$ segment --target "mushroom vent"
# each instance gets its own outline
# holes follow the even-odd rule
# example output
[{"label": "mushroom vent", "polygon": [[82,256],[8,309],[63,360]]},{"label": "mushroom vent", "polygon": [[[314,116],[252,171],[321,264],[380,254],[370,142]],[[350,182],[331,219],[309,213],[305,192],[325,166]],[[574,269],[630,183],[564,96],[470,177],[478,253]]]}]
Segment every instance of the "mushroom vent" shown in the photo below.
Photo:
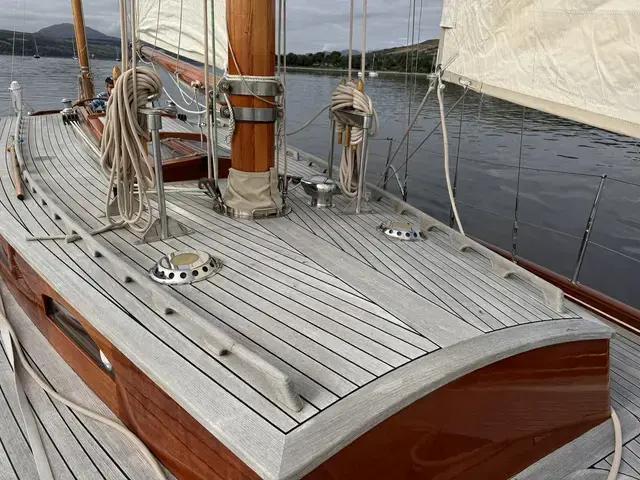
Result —
[{"label": "mushroom vent", "polygon": [[408,241],[416,241],[424,239],[420,227],[415,226],[411,223],[402,221],[392,221],[390,222],[381,224],[378,229],[382,231],[386,236],[395,240]]},{"label": "mushroom vent", "polygon": [[179,251],[163,256],[149,272],[150,277],[156,282],[169,285],[177,285],[188,284],[203,280],[215,274],[221,269],[222,265],[221,261],[204,252],[194,251]]}]

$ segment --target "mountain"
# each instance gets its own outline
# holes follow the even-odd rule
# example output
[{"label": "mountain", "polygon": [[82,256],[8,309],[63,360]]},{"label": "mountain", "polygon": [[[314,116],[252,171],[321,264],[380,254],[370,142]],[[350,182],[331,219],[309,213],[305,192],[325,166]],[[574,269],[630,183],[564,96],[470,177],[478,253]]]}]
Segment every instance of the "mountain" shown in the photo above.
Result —
[{"label": "mountain", "polygon": [[417,50],[420,54],[435,55],[437,52],[439,41],[438,39],[430,39],[432,40],[427,40],[420,43],[408,46],[402,46],[381,50],[374,51],[377,54],[396,54],[405,53],[409,52],[410,55]]},{"label": "mountain", "polygon": [[[344,56],[348,56],[349,50],[347,49],[340,51],[341,55]],[[354,49],[352,52],[353,55],[361,55],[362,52]]]},{"label": "mountain", "polygon": [[[38,38],[41,36],[56,39],[75,39],[74,25],[70,23],[62,23],[43,28],[36,33]],[[99,31],[86,26],[85,28],[87,40],[91,43],[92,42],[118,44],[120,43],[120,39],[115,37],[109,36]]]},{"label": "mountain", "polygon": [[[46,36],[36,31],[35,38],[35,42],[37,42],[38,52],[42,57],[56,57],[71,58],[73,54],[73,50],[72,37],[66,38]],[[100,39],[88,39],[88,51],[99,59],[115,60],[117,51],[116,49],[120,44],[120,40],[97,32],[101,35]],[[15,55],[22,56],[23,51],[25,56],[32,57],[36,52],[33,32],[15,32]],[[13,30],[0,30],[0,55],[11,55],[14,50],[13,44],[14,34]],[[24,46],[22,41],[24,38]]]}]

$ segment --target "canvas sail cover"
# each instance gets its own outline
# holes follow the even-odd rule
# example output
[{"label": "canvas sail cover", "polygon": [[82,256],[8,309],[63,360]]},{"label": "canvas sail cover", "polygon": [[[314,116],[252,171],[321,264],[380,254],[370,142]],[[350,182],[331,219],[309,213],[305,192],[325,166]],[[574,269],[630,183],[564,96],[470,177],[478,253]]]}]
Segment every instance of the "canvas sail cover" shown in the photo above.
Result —
[{"label": "canvas sail cover", "polygon": [[[205,43],[204,24],[204,0],[137,0],[137,22],[139,39],[152,45],[198,62],[204,63],[204,47]],[[226,0],[208,0],[209,17],[209,30],[211,30],[211,9],[214,14],[213,30],[215,37],[215,43],[216,67],[223,69],[227,66],[227,56],[228,40],[226,18]],[[209,63],[212,64],[213,52],[213,43],[210,39],[209,50]]]},{"label": "canvas sail cover", "polygon": [[440,47],[440,63],[447,68],[443,76],[447,81],[469,85],[472,89],[519,104],[632,137],[640,137],[640,0],[445,0],[442,18],[443,36]]}]

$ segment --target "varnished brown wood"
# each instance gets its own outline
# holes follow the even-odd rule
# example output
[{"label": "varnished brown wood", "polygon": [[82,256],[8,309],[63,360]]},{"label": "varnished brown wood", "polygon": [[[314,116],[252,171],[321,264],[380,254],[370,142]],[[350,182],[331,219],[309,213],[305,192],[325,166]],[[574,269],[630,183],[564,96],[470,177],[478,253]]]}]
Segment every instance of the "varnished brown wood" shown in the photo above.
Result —
[{"label": "varnished brown wood", "polygon": [[[176,158],[163,161],[163,178],[166,183],[177,182],[181,182],[201,179],[206,178],[208,174],[207,163],[207,156],[189,156],[180,158]],[[227,178],[231,164],[231,159],[227,157],[219,157],[219,178]]]},{"label": "varnished brown wood", "polygon": [[[151,46],[141,46],[140,51],[141,55],[148,61],[153,63],[163,68],[173,75],[177,75],[181,81],[190,86],[196,84],[204,87],[204,73],[203,69],[182,60],[178,60],[165,53],[155,49]],[[214,85],[214,76],[210,73],[209,82],[210,85]]]},{"label": "varnished brown wood", "polygon": [[24,200],[24,191],[22,179],[20,173],[20,168],[19,163],[17,159],[14,144],[9,148],[9,152],[11,156],[11,164],[12,166],[11,171],[13,179],[16,195],[19,200]]},{"label": "varnished brown wood", "polygon": [[[630,327],[640,330],[640,310],[634,308],[583,284],[571,282],[568,278],[516,255],[515,260],[517,264],[561,289],[568,295],[580,301],[585,307],[597,314],[604,313],[611,317],[607,318],[626,329]],[[500,255],[513,261],[514,257],[507,251],[478,239],[474,239]]]},{"label": "varnished brown wood", "polygon": [[[0,261],[0,273],[12,294],[37,327],[64,359],[111,410],[118,416],[118,405],[116,389],[112,378],[103,370],[54,323],[47,316],[44,304],[43,297],[47,296],[54,299],[64,306],[77,318],[81,316],[25,263],[0,236],[0,245],[9,260],[9,266],[3,265]],[[109,356],[111,347],[107,342],[103,342],[95,336],[95,329],[85,322],[84,327],[104,352]]]},{"label": "varnished brown wood", "polygon": [[77,49],[80,68],[80,73],[82,81],[82,98],[92,98],[95,96],[93,83],[89,67],[89,59],[88,44],[86,38],[85,26],[83,13],[82,0],[72,0],[72,8]]},{"label": "varnished brown wood", "polygon": [[439,389],[392,416],[339,452],[307,476],[306,480],[381,479],[413,480],[478,479],[505,480],[570,441],[609,418],[609,340],[589,340],[541,348],[506,359],[467,375]]},{"label": "varnished brown wood", "polygon": [[[275,0],[235,0],[227,3],[227,15],[230,50],[228,61],[230,75],[263,76],[273,76],[275,72]],[[265,172],[274,166],[274,123],[253,123],[237,122],[232,140],[232,168],[248,172]],[[274,108],[274,107],[252,96],[237,96],[231,95],[230,100],[232,105],[236,107],[265,108]],[[231,53],[231,47],[234,50],[237,67]],[[274,97],[267,97],[266,100],[273,102]]]},{"label": "varnished brown wood", "polygon": [[[16,300],[53,347],[99,397],[126,425],[140,437],[161,461],[178,479],[187,480],[255,480],[260,478],[142,372],[98,332],[27,264],[1,236],[0,247],[5,254],[0,259],[0,273]],[[45,296],[52,298],[70,311],[109,359],[113,367],[114,378],[108,375],[47,316],[43,300]],[[1,261],[5,256],[8,260],[8,266]]]}]

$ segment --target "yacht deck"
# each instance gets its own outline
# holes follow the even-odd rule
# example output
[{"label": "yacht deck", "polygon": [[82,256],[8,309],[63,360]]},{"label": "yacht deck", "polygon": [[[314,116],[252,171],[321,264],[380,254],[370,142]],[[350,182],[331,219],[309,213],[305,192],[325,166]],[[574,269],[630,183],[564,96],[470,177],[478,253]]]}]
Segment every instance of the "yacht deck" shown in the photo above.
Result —
[{"label": "yacht deck", "polygon": [[[250,467],[266,478],[279,478],[309,470],[324,456],[401,408],[408,401],[468,372],[517,353],[564,341],[609,337],[609,329],[568,301],[559,309],[559,291],[469,240],[462,241],[449,229],[423,215],[401,213],[402,203],[387,197],[371,202],[372,212],[358,216],[341,214],[346,202],[339,197],[333,210],[312,210],[301,188],[290,189],[292,213],[286,218],[246,222],[214,214],[211,199],[202,193],[167,191],[167,213],[194,231],[187,236],[141,245],[137,236],[123,228],[92,236],[88,233],[107,224],[103,212],[107,181],[100,170],[96,153],[58,114],[25,118],[20,130],[27,196],[23,202],[16,199],[8,155],[0,165],[0,232],[35,270],[95,326],[104,336]],[[191,285],[162,288],[147,278],[147,272],[163,254],[186,249],[204,250],[221,259],[224,266],[217,275]],[[376,228],[387,220],[409,220],[431,228],[420,242],[393,242]],[[306,177],[323,171],[316,158],[291,152],[289,173]],[[15,117],[0,119],[0,144],[9,146],[17,126]],[[67,235],[73,231],[81,237],[78,241],[52,240],[28,241],[29,236]],[[369,400],[386,388],[396,393],[380,403]],[[219,355],[222,348],[239,355]]]}]

